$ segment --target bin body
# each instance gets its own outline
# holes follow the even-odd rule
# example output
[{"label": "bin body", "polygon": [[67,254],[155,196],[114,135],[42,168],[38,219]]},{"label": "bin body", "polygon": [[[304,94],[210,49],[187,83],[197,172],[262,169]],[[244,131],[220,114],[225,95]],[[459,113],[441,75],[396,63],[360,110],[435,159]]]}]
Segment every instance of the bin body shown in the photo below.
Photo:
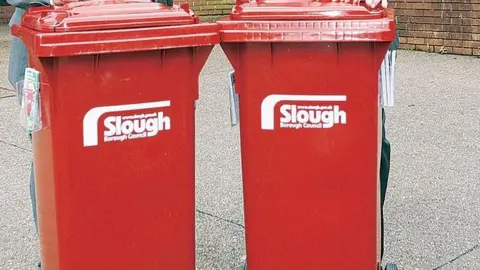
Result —
[{"label": "bin body", "polygon": [[[24,40],[29,50],[29,65],[41,72],[41,106],[43,129],[33,134],[33,142],[42,269],[46,270],[169,269],[195,269],[195,233],[194,108],[198,93],[198,76],[213,46],[218,40],[217,28],[214,24],[202,25],[194,23],[195,18],[180,7],[167,8],[160,4],[139,1],[125,4],[105,2],[95,8],[107,10],[98,16],[105,16],[104,25],[95,26],[97,19],[88,4],[64,7],[79,15],[76,20],[93,20],[82,24],[69,23],[69,28],[50,32],[31,28],[29,21],[38,16],[57,16],[62,12],[51,9],[31,9],[24,19],[24,25],[12,31]],[[128,21],[118,22],[114,30],[104,30],[115,23],[109,23],[109,9],[129,13],[124,18],[138,17],[139,24],[133,29],[127,27]],[[162,13],[170,14],[175,12],[186,21],[191,19],[192,23],[185,23],[172,27],[179,19],[161,21]],[[143,17],[140,11],[149,8],[149,18],[156,17],[158,21],[142,28]]]},{"label": "bin body", "polygon": [[[379,110],[378,71],[393,34],[393,22],[391,14],[383,13],[364,20],[361,25],[344,14],[344,18],[327,15],[334,9],[348,9],[349,5],[337,4],[305,3],[303,11],[298,9],[299,3],[283,3],[286,14],[274,14],[281,8],[275,7],[270,10],[266,1],[259,7],[247,4],[233,10],[230,17],[219,21],[221,44],[235,70],[235,81],[239,102],[247,260],[248,270],[291,269],[377,269],[379,262],[379,168]],[[365,16],[372,16],[370,11],[364,10]],[[302,21],[302,16],[307,16],[308,21]]]}]

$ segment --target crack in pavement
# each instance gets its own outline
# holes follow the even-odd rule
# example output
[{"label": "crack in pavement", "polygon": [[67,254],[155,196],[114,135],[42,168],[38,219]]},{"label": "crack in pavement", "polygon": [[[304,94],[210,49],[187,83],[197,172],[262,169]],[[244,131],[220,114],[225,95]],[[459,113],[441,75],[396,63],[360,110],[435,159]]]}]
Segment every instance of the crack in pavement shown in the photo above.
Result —
[{"label": "crack in pavement", "polygon": [[0,143],[6,144],[6,145],[14,147],[19,149],[25,151],[32,153],[32,151],[28,149],[22,147],[15,144],[10,143],[2,140],[0,138]]},{"label": "crack in pavement", "polygon": [[439,270],[440,268],[452,263],[457,260],[466,255],[479,248],[480,248],[480,244],[478,244],[476,245],[464,252],[460,254],[454,258],[447,262],[433,269],[434,270]]},{"label": "crack in pavement", "polygon": [[6,96],[0,97],[0,99],[11,98],[11,97],[15,97],[15,95],[10,95]]},{"label": "crack in pavement", "polygon": [[9,88],[7,88],[0,86],[0,90],[10,91],[11,92],[15,92],[15,91]]},{"label": "crack in pavement", "polygon": [[210,213],[202,211],[198,209],[195,210],[198,212],[198,213],[206,215],[214,218],[217,219],[224,221],[231,224],[235,225],[244,229],[245,227],[244,225],[234,221],[220,217]]}]

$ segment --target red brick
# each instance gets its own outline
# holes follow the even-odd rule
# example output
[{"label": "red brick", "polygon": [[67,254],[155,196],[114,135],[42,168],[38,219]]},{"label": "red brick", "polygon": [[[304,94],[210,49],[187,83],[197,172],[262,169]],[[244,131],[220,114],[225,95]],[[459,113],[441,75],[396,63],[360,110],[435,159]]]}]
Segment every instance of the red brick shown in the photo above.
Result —
[{"label": "red brick", "polygon": [[467,33],[480,34],[480,26],[461,26],[461,32],[463,33]]},{"label": "red brick", "polygon": [[[414,20],[415,23],[422,24],[433,24],[434,22],[434,18],[430,17],[415,17]],[[451,21],[450,21],[447,23],[451,23]],[[442,18],[440,19],[445,19],[443,18]],[[449,18],[448,20],[450,20]]]},{"label": "red brick", "polygon": [[399,36],[406,37],[410,37],[412,36],[410,32],[406,30],[398,30],[398,32]]},{"label": "red brick", "polygon": [[410,37],[419,38],[432,38],[433,36],[433,32],[429,31],[409,31],[409,35]]},{"label": "red brick", "polygon": [[473,19],[469,18],[462,18],[461,21],[462,21],[461,25],[466,25],[471,26],[473,21]]},{"label": "red brick", "polygon": [[[428,10],[432,9],[432,4],[430,3],[413,3],[413,9],[420,10]],[[409,7],[409,3],[407,3],[407,8]]]},{"label": "red brick", "polygon": [[1,6],[0,9],[1,12],[9,13],[14,11],[14,7],[10,6]]},{"label": "red brick", "polygon": [[466,48],[480,48],[480,41],[463,41],[462,46]]},{"label": "red brick", "polygon": [[425,42],[425,44],[433,46],[433,45],[438,46],[444,45],[444,40],[442,39],[426,39]]},{"label": "red brick", "polygon": [[425,11],[420,9],[405,9],[404,11],[403,9],[403,14],[407,16],[424,16],[424,12],[426,12],[426,9]]},{"label": "red brick", "polygon": [[467,11],[472,9],[472,5],[470,4],[452,4],[452,9],[455,10],[465,10]]},{"label": "red brick", "polygon": [[444,25],[439,25],[429,24],[425,24],[427,25],[423,25],[424,31],[433,31],[440,32],[444,31]]},{"label": "red brick", "polygon": [[443,25],[443,31],[445,31],[459,33],[462,31],[462,27],[461,25],[453,24],[451,25]]},{"label": "red brick", "polygon": [[413,22],[414,18],[415,17],[407,16],[397,16],[397,19],[396,17],[397,22],[402,23],[406,23]]},{"label": "red brick", "polygon": [[452,4],[448,3],[432,3],[431,5],[432,9],[437,10],[452,10]]},{"label": "red brick", "polygon": [[453,49],[453,53],[455,54],[470,55],[472,54],[472,48],[460,48],[454,47]]},{"label": "red brick", "polygon": [[433,32],[433,33],[432,37],[436,38],[440,38],[444,39],[448,37],[448,33],[444,32]]},{"label": "red brick", "polygon": [[458,47],[462,47],[463,45],[463,41],[461,40],[445,40],[444,42],[444,46]]},{"label": "red brick", "polygon": [[412,44],[400,44],[399,47],[400,49],[413,50],[416,48],[416,45]]},{"label": "red brick", "polygon": [[408,38],[408,43],[411,44],[423,44],[425,43],[425,39],[423,38]]},{"label": "red brick", "polygon": [[462,23],[462,18],[451,18],[451,23],[449,24],[457,25],[461,25]]},{"label": "red brick", "polygon": [[3,6],[1,7],[0,8],[0,22],[3,23],[8,23],[13,13],[14,9],[13,7],[9,6]]},{"label": "red brick", "polygon": [[407,28],[407,24],[405,23],[397,23],[396,25],[396,29],[399,30],[406,30]]},{"label": "red brick", "polygon": [[432,10],[424,10],[423,12],[423,16],[436,17],[441,17],[442,15],[442,11]]},{"label": "red brick", "polygon": [[406,12],[411,10],[401,9],[396,9],[395,11],[395,15],[398,16],[402,16],[406,15]]},{"label": "red brick", "polygon": [[[461,30],[460,26],[455,26],[448,24],[433,24],[429,25],[425,25],[424,28],[427,31],[446,32],[454,32],[458,30],[459,31]],[[453,28],[458,29],[456,30],[452,30]]]},{"label": "red brick", "polygon": [[418,31],[423,31],[425,27],[426,26],[429,24],[423,25],[425,24],[412,24],[409,28],[409,30]]},{"label": "red brick", "polygon": [[416,49],[422,51],[426,51],[428,52],[429,51],[429,47],[431,46],[425,45],[416,45]]},{"label": "red brick", "polygon": [[457,18],[461,17],[462,13],[459,11],[442,11],[443,15],[443,17],[453,18]]},{"label": "red brick", "polygon": [[462,13],[462,17],[465,18],[471,18],[473,19],[480,18],[480,11],[463,11]]},{"label": "red brick", "polygon": [[209,14],[208,11],[203,10],[199,10],[195,12],[200,16],[207,15]]},{"label": "red brick", "polygon": [[403,3],[397,2],[395,2],[393,6],[395,9],[405,9],[406,7],[406,3],[402,2]]},{"label": "red brick", "polygon": [[466,33],[448,33],[447,36],[447,38],[451,39],[464,40],[471,40],[473,35],[474,34]]},{"label": "red brick", "polygon": [[461,20],[460,18],[442,18],[428,17],[431,19],[432,23],[437,24],[444,24],[448,25],[452,24],[453,20],[459,20],[460,22],[459,24],[461,24]]}]

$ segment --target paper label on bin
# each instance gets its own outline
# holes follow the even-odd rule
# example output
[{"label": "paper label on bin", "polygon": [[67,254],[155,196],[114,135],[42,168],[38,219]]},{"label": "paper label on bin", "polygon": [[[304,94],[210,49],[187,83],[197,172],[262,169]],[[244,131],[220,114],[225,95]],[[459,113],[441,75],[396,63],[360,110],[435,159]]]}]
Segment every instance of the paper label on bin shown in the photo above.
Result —
[{"label": "paper label on bin", "polygon": [[[276,125],[275,119],[276,105],[281,102],[289,102],[281,105],[278,111],[280,117],[277,125],[281,128],[298,129],[308,128],[306,129],[316,129],[320,128],[325,129],[334,127],[336,125],[343,125],[347,123],[347,113],[342,108],[341,103],[346,101],[346,95],[268,95],[263,101],[261,107],[261,128],[264,130],[274,130]],[[302,102],[302,105],[295,104],[295,100],[297,103]]]},{"label": "paper label on bin", "polygon": [[[92,109],[85,114],[83,121],[83,143],[84,147],[94,146],[98,145],[98,138],[103,136],[103,142],[125,141],[126,140],[147,138],[155,136],[161,131],[171,130],[171,122],[170,117],[166,116],[164,112],[160,111],[149,113],[143,113],[142,110],[163,108],[170,106],[170,101],[159,101],[153,102],[133,104],[109,106],[97,107]],[[99,132],[98,127],[98,122],[103,114],[117,112],[118,114],[106,117],[103,122],[103,130]],[[138,112],[125,114],[124,111],[140,111]]]}]

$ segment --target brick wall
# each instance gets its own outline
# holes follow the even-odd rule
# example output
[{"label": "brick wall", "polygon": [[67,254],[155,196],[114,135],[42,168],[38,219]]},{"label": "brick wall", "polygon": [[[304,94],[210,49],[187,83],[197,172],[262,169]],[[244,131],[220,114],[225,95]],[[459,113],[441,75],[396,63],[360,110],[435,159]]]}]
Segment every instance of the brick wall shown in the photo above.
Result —
[{"label": "brick wall", "polygon": [[6,24],[8,23],[10,19],[12,14],[13,14],[14,8],[10,6],[0,6],[0,23],[2,24]]},{"label": "brick wall", "polygon": [[397,25],[401,39],[401,48],[408,49],[414,49],[423,51],[471,55],[480,55],[480,0],[390,0],[391,5],[395,10]]},{"label": "brick wall", "polygon": [[[189,2],[191,9],[195,11],[199,16],[209,16],[226,15],[230,14],[232,8],[235,4],[235,0],[183,0],[180,2]],[[173,1],[179,3],[179,1]]]}]

